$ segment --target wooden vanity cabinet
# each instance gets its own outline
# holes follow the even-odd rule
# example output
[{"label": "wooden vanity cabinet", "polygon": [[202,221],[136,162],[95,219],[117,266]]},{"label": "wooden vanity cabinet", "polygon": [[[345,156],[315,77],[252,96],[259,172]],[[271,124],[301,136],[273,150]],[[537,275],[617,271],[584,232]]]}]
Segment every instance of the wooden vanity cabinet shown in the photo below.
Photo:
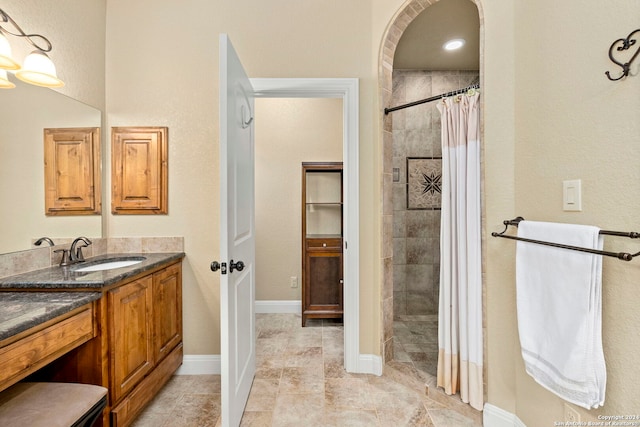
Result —
[{"label": "wooden vanity cabinet", "polygon": [[117,287],[109,291],[107,296],[108,308],[109,387],[111,400],[111,426],[128,426],[144,407],[156,394],[182,362],[182,280],[181,263],[176,263],[156,272]]},{"label": "wooden vanity cabinet", "polygon": [[[75,382],[100,385],[109,389],[108,404],[96,427],[128,427],[166,383],[183,362],[182,325],[182,260],[169,262],[154,269],[103,289],[101,298],[56,319],[58,323],[41,325],[34,334],[16,343],[5,340],[1,343],[0,358],[4,363],[0,372],[0,388],[6,387],[27,376],[29,381],[46,381]],[[25,342],[23,346],[13,352],[12,347]],[[15,370],[8,357],[15,362]]]}]

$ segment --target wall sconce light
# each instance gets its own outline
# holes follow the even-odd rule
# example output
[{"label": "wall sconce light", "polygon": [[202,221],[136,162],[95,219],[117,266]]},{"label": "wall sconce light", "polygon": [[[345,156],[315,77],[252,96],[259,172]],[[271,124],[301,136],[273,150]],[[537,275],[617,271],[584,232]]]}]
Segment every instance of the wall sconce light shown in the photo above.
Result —
[{"label": "wall sconce light", "polygon": [[[27,34],[18,26],[19,25],[0,8],[0,88],[11,88],[16,86],[7,79],[7,70],[15,73],[16,77],[23,81],[34,85],[46,87],[61,87],[65,85],[57,76],[55,66],[46,53],[52,51],[52,46],[49,40],[44,36],[37,34]],[[22,67],[12,56],[11,47],[9,43],[8,36],[12,36],[24,39],[32,45],[35,49],[25,59]],[[7,23],[13,27],[13,31],[9,31]]]}]

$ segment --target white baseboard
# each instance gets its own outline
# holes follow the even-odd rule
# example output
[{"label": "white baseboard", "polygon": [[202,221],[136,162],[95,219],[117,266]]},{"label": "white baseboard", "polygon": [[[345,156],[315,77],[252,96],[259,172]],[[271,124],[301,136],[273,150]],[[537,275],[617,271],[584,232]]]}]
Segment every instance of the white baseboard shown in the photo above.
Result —
[{"label": "white baseboard", "polygon": [[255,300],[255,313],[284,313],[301,314],[301,301],[297,300]]},{"label": "white baseboard", "polygon": [[183,355],[183,363],[175,373],[175,375],[219,375],[221,372],[221,355]]},{"label": "white baseboard", "polygon": [[[175,373],[175,375],[209,375],[213,374],[218,375],[221,373],[221,355],[184,355],[183,359],[183,363]],[[359,358],[358,369],[360,373],[365,373],[379,376],[382,375],[382,357],[368,354],[361,354]]]},{"label": "white baseboard", "polygon": [[382,357],[380,356],[369,354],[359,354],[358,367],[359,373],[363,373],[381,376],[383,372]]},{"label": "white baseboard", "polygon": [[488,427],[527,427],[516,415],[488,403],[485,403],[483,411],[483,426]]},{"label": "white baseboard", "polygon": [[[181,367],[176,371],[175,375],[197,375],[220,374],[221,370],[221,360],[220,355],[184,355]],[[285,300],[281,301],[269,300],[255,300],[255,313],[286,313],[301,314],[301,301],[293,300]],[[358,373],[366,373],[379,376],[382,376],[382,359],[380,356],[368,354],[360,354],[357,363],[357,367]]]}]

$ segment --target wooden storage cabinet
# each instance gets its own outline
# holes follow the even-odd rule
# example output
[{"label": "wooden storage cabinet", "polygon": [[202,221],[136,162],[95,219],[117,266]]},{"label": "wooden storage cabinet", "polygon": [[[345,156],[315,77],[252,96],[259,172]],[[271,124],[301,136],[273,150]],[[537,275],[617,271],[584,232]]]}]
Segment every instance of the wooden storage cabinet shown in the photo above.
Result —
[{"label": "wooden storage cabinet", "polygon": [[309,163],[305,162],[302,166],[302,241],[303,248],[302,265],[302,327],[308,318],[343,318],[343,213],[342,162]]},{"label": "wooden storage cabinet", "polygon": [[128,426],[144,407],[155,395],[182,362],[182,281],[181,263],[176,263],[158,271],[108,291],[107,299],[108,313],[109,384],[111,409],[111,426]]},{"label": "wooden storage cabinet", "polygon": [[154,333],[154,360],[159,361],[165,358],[182,340],[182,300],[181,291],[182,287],[181,278],[181,270],[180,265],[173,265],[153,275],[153,325],[155,326]]},{"label": "wooden storage cabinet", "polygon": [[152,316],[153,312],[152,287],[152,277],[148,276],[112,290],[108,292],[109,315],[109,339],[111,380],[113,400],[117,401],[139,383],[154,367],[152,333]]}]

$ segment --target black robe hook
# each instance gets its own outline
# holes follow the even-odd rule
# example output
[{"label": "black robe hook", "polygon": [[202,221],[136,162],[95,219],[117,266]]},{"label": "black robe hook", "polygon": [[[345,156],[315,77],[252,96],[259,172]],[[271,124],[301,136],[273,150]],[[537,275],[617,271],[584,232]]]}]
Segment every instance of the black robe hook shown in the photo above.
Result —
[{"label": "black robe hook", "polygon": [[621,79],[629,74],[632,62],[634,61],[640,52],[640,43],[638,48],[634,54],[628,62],[624,63],[620,62],[614,58],[613,53],[613,49],[617,44],[622,43],[615,49],[620,52],[627,50],[632,46],[636,44],[636,39],[631,39],[635,34],[640,32],[640,29],[637,29],[629,34],[627,38],[623,39],[623,38],[617,40],[613,42],[609,49],[609,56],[610,60],[622,68],[622,74],[617,78],[612,78],[609,71],[605,72],[606,76],[612,81],[616,81]]}]

